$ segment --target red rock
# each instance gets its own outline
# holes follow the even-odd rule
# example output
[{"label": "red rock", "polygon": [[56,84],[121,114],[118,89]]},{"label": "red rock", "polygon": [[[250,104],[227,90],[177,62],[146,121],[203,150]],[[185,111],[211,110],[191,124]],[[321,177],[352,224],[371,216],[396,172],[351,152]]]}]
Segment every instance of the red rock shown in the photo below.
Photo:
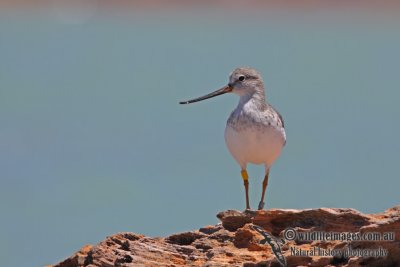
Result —
[{"label": "red rock", "polygon": [[[282,246],[282,252],[286,259],[288,266],[341,266],[345,267],[366,266],[400,266],[400,206],[396,206],[382,213],[374,214],[364,214],[352,209],[330,209],[326,208],[302,210],[291,210],[275,209],[263,211],[250,211],[242,212],[229,210],[216,215],[223,223],[213,226],[207,226],[195,231],[174,234],[165,238],[153,238],[131,233],[120,233],[110,236],[95,246],[87,245],[70,257],[52,267],[80,267],[86,266],[93,267],[98,266],[153,267],[206,266],[210,267],[233,266],[262,267],[260,266],[276,267],[280,265],[268,244],[259,244],[265,238],[251,227],[256,224],[281,240],[284,229],[290,227],[302,232],[319,231],[346,232],[395,232],[395,241],[309,241],[305,242],[287,241]],[[360,257],[353,257],[349,258],[337,257],[306,256],[292,255],[292,248],[300,248],[304,251],[314,250],[314,246],[326,249],[376,249],[380,247],[387,250],[389,254],[386,258]]]}]

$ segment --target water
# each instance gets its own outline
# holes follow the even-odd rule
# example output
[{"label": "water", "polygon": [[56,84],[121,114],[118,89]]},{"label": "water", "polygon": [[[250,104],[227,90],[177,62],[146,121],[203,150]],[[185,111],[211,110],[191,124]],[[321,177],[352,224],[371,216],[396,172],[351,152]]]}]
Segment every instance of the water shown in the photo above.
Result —
[{"label": "water", "polygon": [[[226,83],[230,71],[238,66],[247,65],[260,69],[266,82],[268,99],[284,116],[287,129],[287,144],[281,157],[273,168],[267,193],[267,207],[282,208],[350,207],[369,213],[378,212],[397,204],[400,183],[397,175],[400,127],[398,120],[400,113],[398,72],[400,65],[400,20],[388,15],[369,12],[290,12],[286,11],[253,13],[249,11],[225,13],[219,11],[201,10],[196,12],[100,13],[81,23],[68,23],[50,13],[21,12],[7,15],[3,13],[0,20],[0,212],[0,257],[4,266],[42,266],[60,261],[87,243],[95,244],[106,236],[121,231],[130,231],[153,236],[161,236],[217,223],[216,212],[227,209],[243,209],[245,204],[240,171],[225,147],[223,136],[226,119],[238,100],[234,95],[226,95],[204,102],[187,106],[177,105],[178,101],[202,95],[219,88]],[[249,167],[251,205],[256,208],[261,192],[263,166]]]}]

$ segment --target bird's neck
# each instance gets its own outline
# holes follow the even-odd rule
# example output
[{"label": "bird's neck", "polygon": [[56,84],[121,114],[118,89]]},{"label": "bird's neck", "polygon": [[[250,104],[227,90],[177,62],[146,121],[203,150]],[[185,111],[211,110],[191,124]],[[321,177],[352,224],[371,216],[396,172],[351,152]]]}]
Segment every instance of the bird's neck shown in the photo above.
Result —
[{"label": "bird's neck", "polygon": [[240,98],[237,108],[238,109],[244,109],[248,107],[254,108],[255,107],[261,110],[266,104],[265,100],[266,101],[264,92],[261,92],[258,91],[250,93],[243,95],[241,95]]}]

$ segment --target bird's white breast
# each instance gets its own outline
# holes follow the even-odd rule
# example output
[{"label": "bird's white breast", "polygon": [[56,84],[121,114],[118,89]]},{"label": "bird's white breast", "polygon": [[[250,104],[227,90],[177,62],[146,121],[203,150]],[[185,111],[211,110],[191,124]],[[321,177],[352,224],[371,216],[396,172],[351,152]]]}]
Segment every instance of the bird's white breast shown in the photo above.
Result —
[{"label": "bird's white breast", "polygon": [[225,142],[231,154],[244,170],[247,163],[260,164],[266,164],[267,166],[271,166],[280,154],[283,146],[283,142],[282,137],[279,132],[271,128],[263,132],[252,129],[247,129],[240,131],[236,130],[227,124],[225,131]]},{"label": "bird's white breast", "polygon": [[233,111],[228,121],[225,131],[225,142],[231,154],[244,170],[247,163],[260,164],[266,164],[269,168],[279,156],[286,141],[286,135],[282,124],[277,114],[267,112],[247,112],[243,109]]}]

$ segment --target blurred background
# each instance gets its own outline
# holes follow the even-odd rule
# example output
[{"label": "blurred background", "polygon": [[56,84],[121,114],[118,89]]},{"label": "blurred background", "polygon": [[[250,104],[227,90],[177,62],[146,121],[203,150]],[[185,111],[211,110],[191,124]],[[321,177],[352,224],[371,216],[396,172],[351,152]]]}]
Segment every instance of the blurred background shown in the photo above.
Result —
[{"label": "blurred background", "polygon": [[[3,266],[41,266],[58,262],[88,243],[94,244],[115,232],[128,231],[154,236],[163,236],[217,223],[216,212],[228,209],[244,210],[245,202],[239,167],[226,149],[223,136],[226,119],[239,100],[233,95],[226,95],[188,106],[178,106],[178,101],[203,95],[226,84],[230,72],[237,66],[253,66],[263,74],[269,100],[282,114],[286,122],[287,145],[272,170],[267,191],[266,208],[290,208],[296,209],[326,207],[354,208],[366,213],[379,212],[398,204],[399,134],[400,5],[395,2],[349,1],[334,4],[330,1],[268,1],[171,2],[85,1],[52,2],[42,1],[1,1],[0,6],[0,256]],[[253,209],[259,203],[264,167],[250,166],[250,198]]]}]

